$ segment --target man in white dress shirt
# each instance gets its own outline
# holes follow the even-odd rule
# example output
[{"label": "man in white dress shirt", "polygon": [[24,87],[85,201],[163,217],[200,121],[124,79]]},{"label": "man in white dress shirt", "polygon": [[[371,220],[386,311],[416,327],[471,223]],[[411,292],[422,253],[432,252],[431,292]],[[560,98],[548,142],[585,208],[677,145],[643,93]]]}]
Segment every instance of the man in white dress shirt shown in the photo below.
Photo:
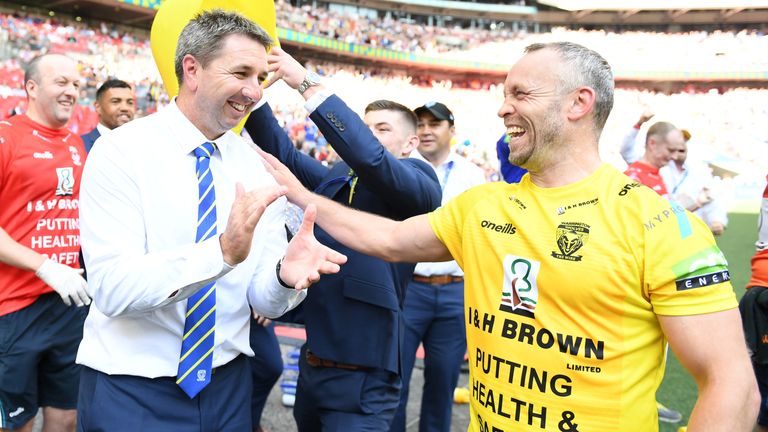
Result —
[{"label": "man in white dress shirt", "polygon": [[[409,384],[418,347],[422,343],[425,351],[424,384],[420,413],[419,431],[450,431],[453,396],[466,350],[464,315],[464,289],[463,272],[455,261],[443,262],[427,262],[417,264],[412,280],[408,286],[404,306],[405,333],[403,351],[403,386],[398,410],[390,428],[390,432],[404,432],[406,423],[406,408],[409,392]],[[443,103],[429,102],[413,111],[418,116],[417,131],[421,144],[411,157],[424,160],[434,169],[441,187],[443,204],[470,188],[485,183],[485,174],[480,168],[451,150],[451,140],[455,134],[454,115]]]},{"label": "man in white dress shirt", "polygon": [[180,85],[179,96],[163,111],[124,125],[103,138],[104,144],[93,148],[83,178],[81,206],[83,249],[95,303],[87,319],[77,361],[84,366],[78,408],[78,430],[140,431],[182,430],[251,431],[249,369],[243,357],[254,354],[249,345],[249,320],[252,310],[266,317],[279,316],[303,300],[306,288],[324,273],[336,273],[346,257],[319,244],[312,235],[313,210],[305,213],[305,223],[286,249],[283,190],[267,172],[255,152],[231,131],[262,96],[261,83],[267,73],[266,50],[274,42],[259,26],[238,14],[215,9],[196,16],[180,34],[174,65]]}]

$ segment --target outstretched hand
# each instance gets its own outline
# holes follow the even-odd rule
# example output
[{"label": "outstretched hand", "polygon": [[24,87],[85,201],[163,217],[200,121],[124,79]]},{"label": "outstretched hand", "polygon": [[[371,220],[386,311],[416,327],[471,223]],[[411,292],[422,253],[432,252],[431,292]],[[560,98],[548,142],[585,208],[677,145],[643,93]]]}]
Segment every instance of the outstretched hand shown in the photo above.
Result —
[{"label": "outstretched hand", "polygon": [[304,218],[298,231],[289,244],[280,271],[280,279],[297,289],[306,289],[320,279],[320,275],[337,273],[340,269],[340,265],[344,264],[347,260],[346,256],[319,243],[315,237],[313,231],[317,208],[313,205],[308,205],[304,213]]},{"label": "outstretched hand", "polygon": [[267,170],[281,186],[287,188],[286,195],[289,201],[303,209],[308,204],[310,193],[289,169],[276,158],[270,154],[256,147],[257,153],[262,156],[264,165]]}]

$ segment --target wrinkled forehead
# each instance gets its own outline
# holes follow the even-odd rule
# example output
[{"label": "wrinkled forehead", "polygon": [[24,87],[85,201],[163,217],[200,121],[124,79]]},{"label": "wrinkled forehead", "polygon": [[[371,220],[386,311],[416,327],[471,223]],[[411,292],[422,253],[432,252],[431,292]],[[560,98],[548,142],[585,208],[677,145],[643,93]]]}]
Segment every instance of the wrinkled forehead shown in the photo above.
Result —
[{"label": "wrinkled forehead", "polygon": [[505,82],[505,89],[509,90],[516,87],[536,87],[556,84],[564,72],[562,59],[559,54],[554,50],[546,48],[525,54],[512,66],[508,73]]}]

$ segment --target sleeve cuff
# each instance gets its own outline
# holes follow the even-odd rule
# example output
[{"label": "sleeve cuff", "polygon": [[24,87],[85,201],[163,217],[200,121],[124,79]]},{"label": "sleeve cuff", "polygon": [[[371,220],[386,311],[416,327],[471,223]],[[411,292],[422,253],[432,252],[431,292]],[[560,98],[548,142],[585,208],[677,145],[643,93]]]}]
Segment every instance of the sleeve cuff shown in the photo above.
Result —
[{"label": "sleeve cuff", "polygon": [[313,95],[307,100],[304,106],[308,113],[312,113],[326,100],[334,94],[334,92],[326,88],[324,88]]}]

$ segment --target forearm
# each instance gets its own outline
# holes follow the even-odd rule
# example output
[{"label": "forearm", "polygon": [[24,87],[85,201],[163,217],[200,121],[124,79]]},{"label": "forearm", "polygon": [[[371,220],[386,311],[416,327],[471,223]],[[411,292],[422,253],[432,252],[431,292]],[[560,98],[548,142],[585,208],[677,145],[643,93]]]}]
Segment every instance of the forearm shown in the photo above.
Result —
[{"label": "forearm", "polygon": [[96,307],[107,316],[117,316],[125,314],[142,313],[184,300],[209,283],[218,279],[230,271],[224,264],[217,236],[202,243],[194,243],[173,249],[155,253],[125,252],[111,246],[109,237],[97,240],[84,233],[84,252],[91,290]]},{"label": "forearm", "polygon": [[254,237],[258,239],[250,255],[242,265],[243,269],[252,269],[251,281],[248,287],[247,296],[250,307],[260,315],[269,318],[275,318],[290,310],[300,303],[306,297],[306,290],[296,290],[282,286],[277,279],[276,264],[286,255],[287,240],[283,225],[284,206],[279,206],[279,212],[271,211],[264,214],[257,227]]},{"label": "forearm", "polygon": [[32,272],[36,271],[45,260],[45,256],[17,242],[9,236],[5,230],[0,227],[0,261],[8,265]]},{"label": "forearm", "polygon": [[698,432],[702,431],[713,432],[728,432],[751,431],[757,417],[759,399],[754,378],[750,368],[748,377],[730,379],[726,376],[713,378],[710,382],[700,386],[698,399],[691,414],[688,426],[688,432]]},{"label": "forearm", "polygon": [[307,191],[297,194],[294,203],[305,209],[310,203],[318,208],[316,223],[337,240],[358,252],[377,257],[389,262],[405,262],[444,261],[452,259],[447,249],[436,237],[430,227],[425,214],[413,217],[401,222],[394,221],[383,217],[349,208],[324,197]]}]

